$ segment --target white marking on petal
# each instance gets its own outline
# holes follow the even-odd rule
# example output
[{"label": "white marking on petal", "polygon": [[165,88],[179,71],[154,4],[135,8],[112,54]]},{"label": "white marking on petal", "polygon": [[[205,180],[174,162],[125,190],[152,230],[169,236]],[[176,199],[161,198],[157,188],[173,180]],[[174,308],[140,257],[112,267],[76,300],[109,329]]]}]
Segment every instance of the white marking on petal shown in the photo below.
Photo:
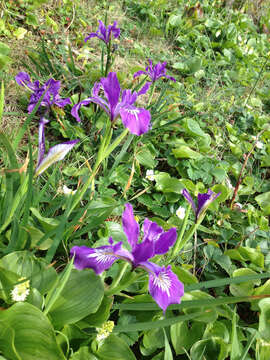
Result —
[{"label": "white marking on petal", "polygon": [[139,121],[138,116],[138,115],[140,112],[140,110],[138,109],[126,109],[126,111],[132,115],[134,115],[136,120]]},{"label": "white marking on petal", "polygon": [[153,282],[154,286],[157,286],[162,292],[166,292],[167,295],[170,296],[170,292],[171,280],[167,273],[165,272],[160,272],[158,276],[153,275]]},{"label": "white marking on petal", "polygon": [[90,258],[95,258],[98,263],[104,264],[111,260],[115,258],[115,255],[111,252],[106,249],[96,249],[94,253],[89,254],[87,257]]}]

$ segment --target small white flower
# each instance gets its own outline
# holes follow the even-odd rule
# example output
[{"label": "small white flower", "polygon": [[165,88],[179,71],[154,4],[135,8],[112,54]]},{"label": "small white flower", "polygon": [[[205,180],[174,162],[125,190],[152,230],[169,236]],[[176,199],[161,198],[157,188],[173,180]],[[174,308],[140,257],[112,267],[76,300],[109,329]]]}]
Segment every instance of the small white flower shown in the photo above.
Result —
[{"label": "small white flower", "polygon": [[177,215],[179,219],[184,219],[186,210],[185,209],[185,208],[180,206],[176,211],[176,215]]},{"label": "small white flower", "polygon": [[147,170],[146,173],[146,179],[151,180],[149,181],[154,181],[155,180],[154,171],[155,170]]},{"label": "small white flower", "polygon": [[[17,301],[17,302],[21,301],[25,301],[30,292],[29,285],[30,287],[30,283],[28,279],[27,281],[25,281],[16,285],[11,292],[11,297],[13,301]],[[26,278],[20,278],[19,281],[21,281],[25,279]]]},{"label": "small white flower", "polygon": [[65,185],[63,187],[63,193],[66,195],[73,195],[75,194],[77,190],[73,190],[69,188]]},{"label": "small white flower", "polygon": [[260,141],[257,141],[256,143],[256,147],[259,149],[263,149],[264,147],[264,143]]}]

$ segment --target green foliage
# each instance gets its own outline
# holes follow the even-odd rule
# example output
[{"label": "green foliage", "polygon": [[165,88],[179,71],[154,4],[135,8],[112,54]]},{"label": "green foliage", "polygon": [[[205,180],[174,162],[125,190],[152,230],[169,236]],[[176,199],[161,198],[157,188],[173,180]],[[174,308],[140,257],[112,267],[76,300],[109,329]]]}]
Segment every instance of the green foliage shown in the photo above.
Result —
[{"label": "green foliage", "polygon": [[[234,1],[231,7],[222,1],[138,0],[89,2],[79,1],[20,0],[1,3],[0,35],[0,70],[4,80],[1,84],[0,105],[0,148],[1,156],[0,201],[0,297],[1,301],[0,328],[0,359],[69,359],[73,360],[144,359],[244,360],[270,360],[269,296],[269,254],[270,174],[269,59],[270,47],[266,32],[270,30],[270,12],[263,3],[263,12],[251,2]],[[98,18],[108,23],[118,20],[121,28],[121,36],[110,57],[111,71],[116,71],[122,87],[138,91],[146,79],[132,81],[132,73],[142,69],[147,57],[155,63],[167,61],[168,73],[176,78],[176,83],[160,79],[139,104],[151,111],[151,131],[139,137],[123,132],[120,119],[110,124],[105,113],[92,104],[81,109],[83,121],[77,124],[70,114],[71,107],[50,109],[46,142],[58,142],[79,138],[80,146],[63,163],[53,166],[39,178],[34,176],[36,153],[38,109],[42,99],[17,128],[5,131],[10,110],[5,108],[16,95],[9,93],[14,67],[18,66],[16,47],[27,50],[27,58],[19,54],[21,71],[26,71],[43,85],[49,78],[60,79],[64,97],[71,97],[73,105],[90,96],[94,83],[105,73],[106,55],[103,47],[100,62],[96,42],[92,39],[85,44],[84,37],[96,28]],[[139,223],[147,217],[167,230],[176,226],[178,234],[177,246],[167,255],[157,256],[153,261],[162,266],[171,265],[174,272],[185,285],[185,293],[181,303],[171,305],[164,315],[148,293],[148,280],[141,269],[134,269],[120,261],[99,277],[91,269],[75,270],[68,254],[73,245],[95,247],[107,245],[109,236],[129,247],[120,219],[125,202],[132,202]],[[209,189],[221,195],[210,205],[199,222],[181,193],[186,188],[196,200],[197,193],[205,193]],[[107,338],[98,341],[99,330],[111,319],[117,323]],[[14,299],[14,289],[26,285],[29,290],[24,302]],[[15,106],[26,112],[27,97]],[[185,217],[179,218],[176,211],[181,206],[185,211]],[[63,192],[64,184],[71,189],[70,195]],[[28,44],[36,41],[38,45],[28,49]],[[153,175],[147,176],[146,170],[153,170]]]}]

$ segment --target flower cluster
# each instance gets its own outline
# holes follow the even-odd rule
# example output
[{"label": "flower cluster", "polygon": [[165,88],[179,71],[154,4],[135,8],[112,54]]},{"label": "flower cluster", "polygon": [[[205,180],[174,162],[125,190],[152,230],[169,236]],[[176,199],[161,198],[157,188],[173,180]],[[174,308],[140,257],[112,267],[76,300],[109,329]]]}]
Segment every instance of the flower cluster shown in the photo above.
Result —
[{"label": "flower cluster", "polygon": [[[31,82],[30,76],[24,72],[20,72],[15,78],[16,82],[21,86],[28,88],[32,93],[28,107],[28,112],[31,113],[36,105],[40,100],[43,95],[43,97],[38,110],[40,111],[42,106],[45,110],[45,115],[53,105],[61,108],[71,103],[69,98],[62,99],[59,94],[61,83],[51,78],[43,85],[40,85],[38,81]],[[52,164],[63,159],[79,140],[74,140],[58,144],[50,148],[47,155],[45,157],[45,125],[50,122],[48,121],[43,113],[40,118],[39,127],[39,133],[38,142],[39,148],[37,166],[35,172],[36,176],[40,175]]]},{"label": "flower cluster", "polygon": [[104,323],[101,328],[97,328],[97,336],[96,338],[98,342],[100,342],[104,340],[110,335],[113,330],[114,326],[114,322],[112,321],[108,321]]},{"label": "flower cluster", "polygon": [[61,108],[67,105],[67,104],[71,104],[71,100],[68,98],[62,99],[59,94],[61,83],[60,81],[57,81],[51,78],[43,85],[40,85],[38,80],[31,82],[30,76],[24,72],[20,72],[15,78],[16,82],[21,86],[25,87],[31,91],[32,93],[28,107],[28,112],[31,113],[36,105],[39,101],[43,94],[45,93],[40,105],[39,110],[42,106],[48,109],[53,105]]},{"label": "flower cluster", "polygon": [[175,78],[172,77],[166,74],[166,68],[167,62],[160,63],[159,61],[154,67],[151,59],[148,59],[149,64],[150,65],[146,67],[145,71],[140,70],[133,75],[134,79],[142,75],[146,75],[150,77],[151,81],[150,84],[153,83],[154,83],[159,79],[163,77],[164,77],[175,82],[176,81]]},{"label": "flower cluster", "polygon": [[107,28],[101,20],[99,20],[99,26],[97,31],[95,32],[90,33],[84,40],[86,42],[91,38],[96,37],[103,41],[106,45],[108,45],[111,39],[111,35],[113,34],[114,38],[118,38],[120,35],[120,28],[117,27],[117,23],[116,21],[112,24],[114,25],[109,25]]},{"label": "flower cluster", "polygon": [[158,305],[165,311],[170,304],[179,303],[184,293],[184,287],[177,277],[172,271],[170,266],[160,266],[148,260],[156,255],[162,255],[168,252],[175,242],[177,238],[177,233],[175,227],[165,232],[160,226],[146,218],[143,224],[143,241],[139,243],[140,230],[139,225],[136,221],[133,213],[133,209],[130,204],[126,204],[122,217],[123,230],[131,247],[131,251],[122,248],[122,242],[114,243],[112,238],[109,239],[109,245],[93,248],[89,248],[85,246],[74,246],[71,250],[71,256],[74,256],[74,266],[78,269],[90,268],[99,274],[111,267],[113,263],[119,259],[125,260],[131,263],[133,268],[143,268],[149,273],[149,292]]}]

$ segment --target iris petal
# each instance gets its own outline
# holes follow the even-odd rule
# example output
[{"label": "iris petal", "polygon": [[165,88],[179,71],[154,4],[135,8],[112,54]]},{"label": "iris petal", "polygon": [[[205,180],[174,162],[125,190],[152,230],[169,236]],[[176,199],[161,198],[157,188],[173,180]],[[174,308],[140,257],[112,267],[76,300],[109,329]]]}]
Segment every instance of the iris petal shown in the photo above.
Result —
[{"label": "iris petal", "polygon": [[165,312],[168,306],[172,304],[178,304],[181,302],[181,298],[184,294],[184,285],[180,282],[178,278],[171,270],[171,266],[165,267],[159,267],[158,265],[148,262],[144,263],[144,265],[149,271],[149,290],[150,294],[156,302],[161,309]]}]

